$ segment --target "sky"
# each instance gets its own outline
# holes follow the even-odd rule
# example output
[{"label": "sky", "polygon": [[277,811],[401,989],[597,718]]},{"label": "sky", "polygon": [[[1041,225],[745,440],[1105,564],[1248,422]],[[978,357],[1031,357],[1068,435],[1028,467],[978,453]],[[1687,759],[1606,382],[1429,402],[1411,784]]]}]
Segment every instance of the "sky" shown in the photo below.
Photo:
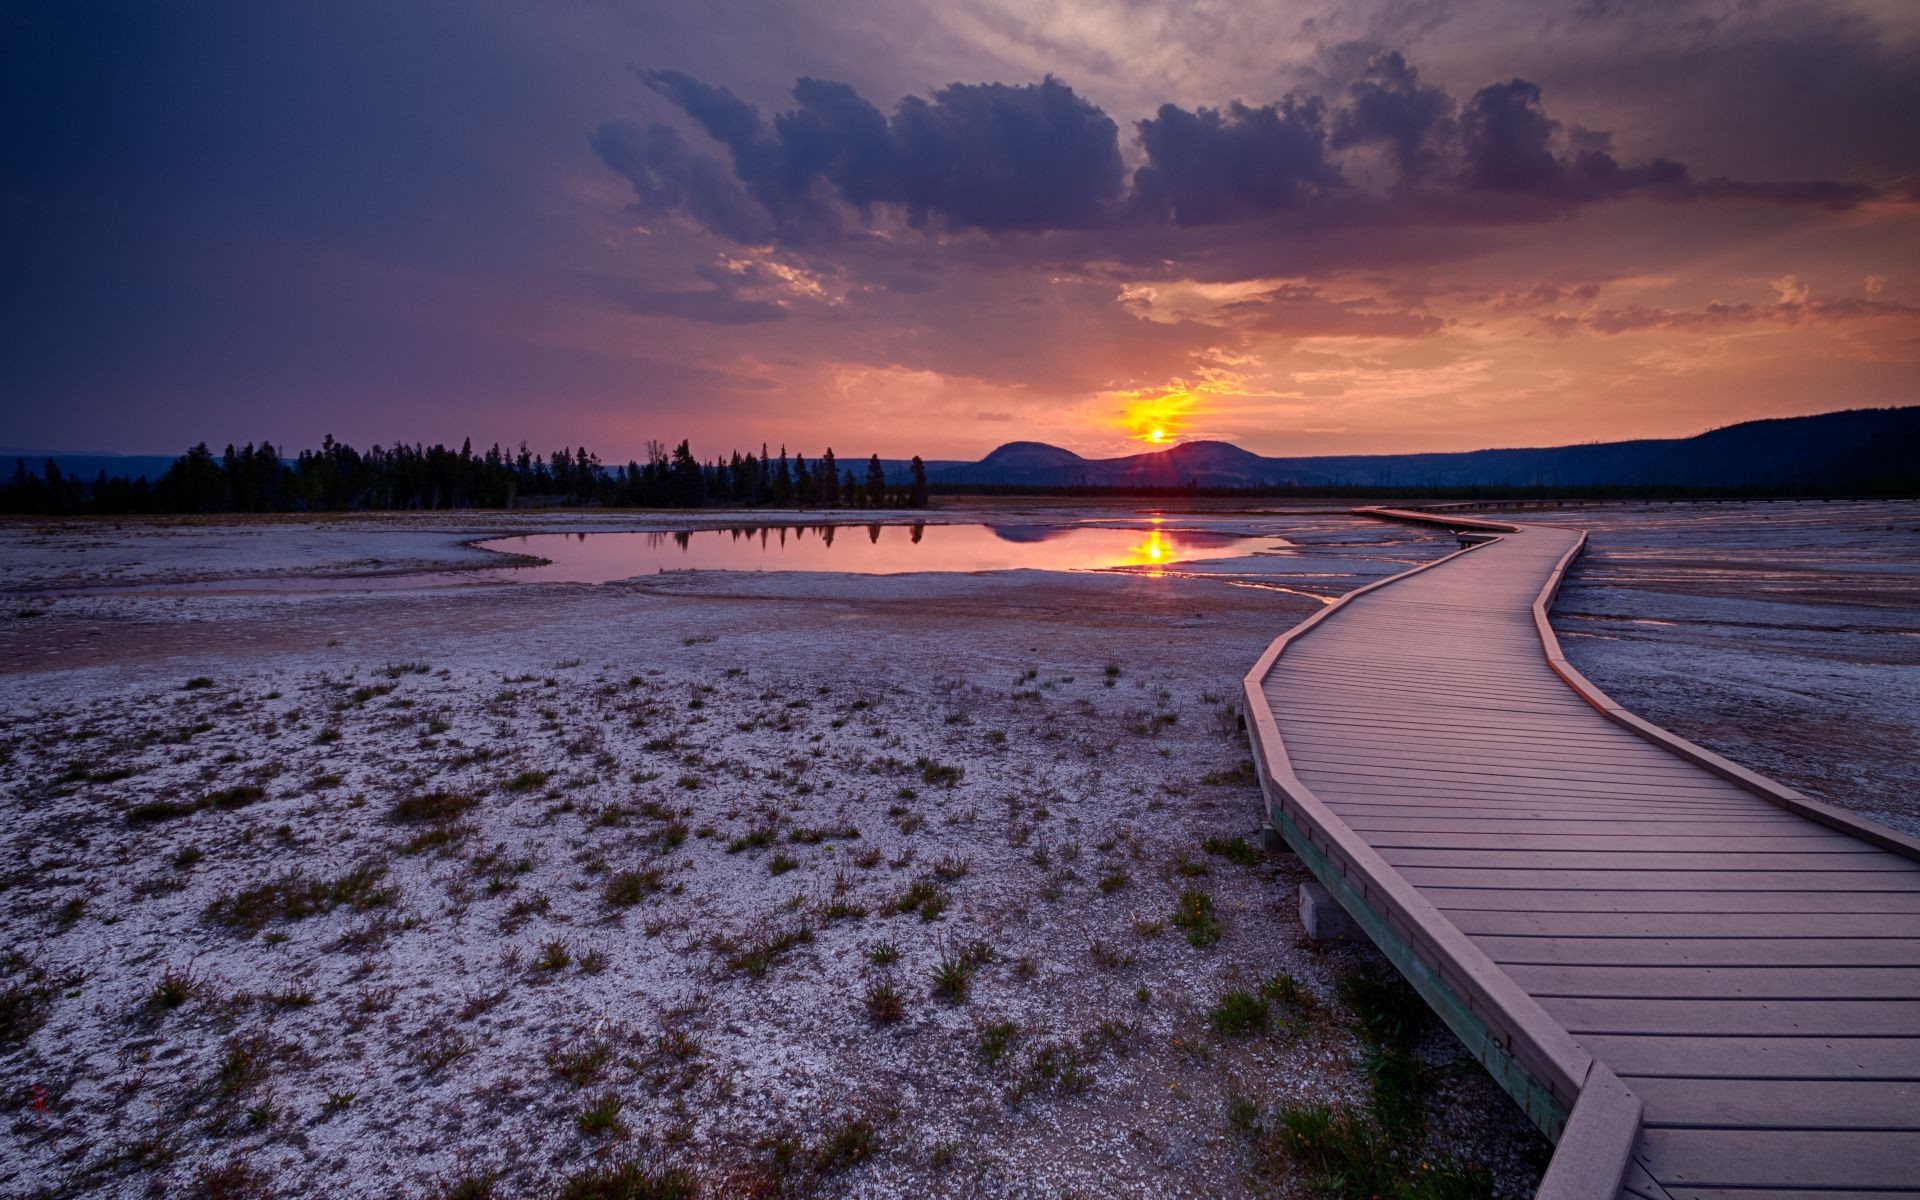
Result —
[{"label": "sky", "polygon": [[186,4],[0,1],[0,445],[79,451],[170,454],[190,444],[436,441],[590,447],[611,462],[686,436],[702,455],[766,442],[812,453],[973,458],[1008,440],[1043,440],[1094,456],[1209,438],[1276,455],[1461,449],[1687,435],[1743,419],[1915,402],[1920,380],[1920,7],[1907,0],[1261,0],[901,0],[641,2],[630,0],[197,0]]}]

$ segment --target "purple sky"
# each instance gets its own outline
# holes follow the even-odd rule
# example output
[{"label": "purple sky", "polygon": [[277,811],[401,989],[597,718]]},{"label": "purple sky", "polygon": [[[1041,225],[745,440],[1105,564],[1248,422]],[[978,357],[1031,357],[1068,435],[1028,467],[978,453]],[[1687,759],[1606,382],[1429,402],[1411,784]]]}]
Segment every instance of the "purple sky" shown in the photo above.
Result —
[{"label": "purple sky", "polygon": [[1279,3],[839,0],[833,4],[329,0],[326,4],[14,4],[0,14],[0,90],[9,144],[0,161],[0,444],[78,450],[170,453],[193,441],[444,440],[581,443],[623,459],[649,438],[690,437],[703,453],[768,440],[808,451],[971,458],[1008,439],[1039,438],[1092,454],[1124,452],[1142,437],[1221,437],[1270,454],[1439,449],[1685,434],[1749,417],[1915,402],[1920,360],[1920,8],[1907,1],[1698,4],[1685,0]]}]

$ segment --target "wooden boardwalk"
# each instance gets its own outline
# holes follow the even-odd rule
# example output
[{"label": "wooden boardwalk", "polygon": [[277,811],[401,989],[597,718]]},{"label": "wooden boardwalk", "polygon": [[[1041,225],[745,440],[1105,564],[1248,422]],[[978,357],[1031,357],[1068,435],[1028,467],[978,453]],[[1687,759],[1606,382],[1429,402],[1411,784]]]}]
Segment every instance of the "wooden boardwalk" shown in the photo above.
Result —
[{"label": "wooden boardwalk", "polygon": [[1381,517],[1439,523],[1492,539],[1349,596],[1277,641],[1246,679],[1249,723],[1271,823],[1558,1146],[1541,1195],[1685,1199],[1920,1195],[1920,842],[1808,800],[1628,714],[1565,663],[1544,614],[1563,571],[1585,541],[1578,529],[1477,520],[1444,513],[1362,510]]}]

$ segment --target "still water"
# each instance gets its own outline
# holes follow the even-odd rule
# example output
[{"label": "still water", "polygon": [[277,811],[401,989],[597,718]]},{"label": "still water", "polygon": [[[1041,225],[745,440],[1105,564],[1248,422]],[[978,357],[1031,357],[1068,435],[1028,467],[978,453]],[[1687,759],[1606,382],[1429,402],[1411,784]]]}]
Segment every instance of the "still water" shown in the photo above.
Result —
[{"label": "still water", "polygon": [[549,564],[514,570],[514,578],[530,582],[600,583],[671,570],[818,571],[869,574],[994,571],[1012,569],[1077,570],[1131,567],[1153,569],[1175,563],[1242,556],[1288,545],[1285,539],[1169,529],[1126,529],[999,524],[871,524],[767,527],[669,532],[620,532],[518,535],[480,542],[480,548],[547,558]]}]

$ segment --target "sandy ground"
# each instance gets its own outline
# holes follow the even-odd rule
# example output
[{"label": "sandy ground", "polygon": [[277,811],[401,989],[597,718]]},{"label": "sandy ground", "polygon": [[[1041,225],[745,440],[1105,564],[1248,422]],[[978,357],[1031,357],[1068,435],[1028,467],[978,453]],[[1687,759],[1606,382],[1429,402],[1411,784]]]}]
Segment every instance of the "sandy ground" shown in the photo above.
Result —
[{"label": "sandy ground", "polygon": [[[0,1195],[435,1195],[490,1177],[497,1195],[540,1195],[597,1160],[635,1158],[692,1169],[711,1196],[795,1191],[846,1196],[1236,1196],[1298,1193],[1298,1172],[1257,1153],[1227,1117],[1236,1096],[1274,1106],[1362,1096],[1361,1048],[1335,995],[1341,976],[1378,962],[1367,947],[1303,945],[1292,910],[1293,860],[1215,853],[1259,819],[1234,705],[1239,677],[1276,632],[1340,591],[1451,548],[1417,531],[1306,511],[1195,515],[1193,526],[1289,536],[1298,548],[1187,571],[886,576],[684,573],[613,585],[501,585],[465,540],[507,531],[637,527],[615,516],[0,526],[0,578],[12,593],[0,632],[5,1062]],[[1431,1153],[1488,1161],[1505,1192],[1530,1191],[1540,1145],[1496,1088],[1440,1032],[1428,1034]],[[1290,974],[1312,999],[1249,1037],[1217,1032],[1208,1016],[1223,994]],[[1224,936],[1197,947],[1171,919],[1182,892],[1208,896]],[[1105,521],[1132,514],[1041,506],[1047,519]]]},{"label": "sandy ground", "polygon": [[1920,623],[1920,502],[1603,506],[1521,518],[1572,522],[1590,530],[1589,546],[1562,591],[1553,618],[1570,660],[1602,688],[1645,717],[1813,797],[1856,811],[1909,833],[1920,834]]}]

